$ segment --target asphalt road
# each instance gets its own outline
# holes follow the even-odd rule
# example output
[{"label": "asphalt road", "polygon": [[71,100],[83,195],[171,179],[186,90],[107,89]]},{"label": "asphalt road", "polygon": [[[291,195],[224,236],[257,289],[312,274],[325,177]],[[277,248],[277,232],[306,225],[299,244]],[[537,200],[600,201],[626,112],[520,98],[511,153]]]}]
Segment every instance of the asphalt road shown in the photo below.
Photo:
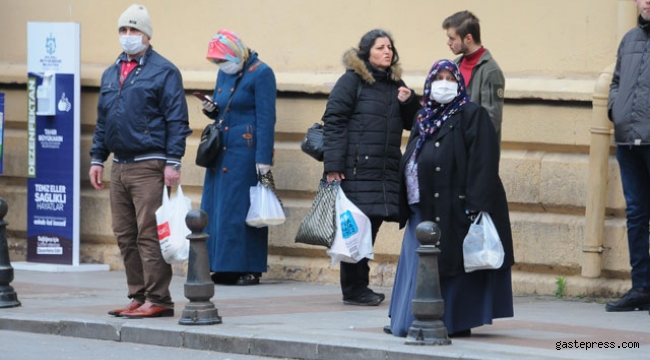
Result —
[{"label": "asphalt road", "polygon": [[278,358],[264,357],[248,355],[228,354],[215,352],[129,343],[49,335],[14,331],[0,330],[0,360],[113,360],[134,359],[177,360],[181,359],[204,360],[279,360]]}]

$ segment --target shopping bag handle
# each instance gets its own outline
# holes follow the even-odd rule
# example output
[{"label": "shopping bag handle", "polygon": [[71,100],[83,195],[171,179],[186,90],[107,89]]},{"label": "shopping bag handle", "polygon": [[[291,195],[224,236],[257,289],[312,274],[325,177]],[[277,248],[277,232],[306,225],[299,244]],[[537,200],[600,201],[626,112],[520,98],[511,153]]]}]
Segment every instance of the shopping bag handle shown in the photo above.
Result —
[{"label": "shopping bag handle", "polygon": [[177,187],[176,193],[176,197],[179,198],[184,198],[184,196],[180,183],[179,183]]},{"label": "shopping bag handle", "polygon": [[169,195],[168,191],[167,186],[163,185],[162,201],[162,205],[164,205],[168,203],[170,199],[169,200]]}]

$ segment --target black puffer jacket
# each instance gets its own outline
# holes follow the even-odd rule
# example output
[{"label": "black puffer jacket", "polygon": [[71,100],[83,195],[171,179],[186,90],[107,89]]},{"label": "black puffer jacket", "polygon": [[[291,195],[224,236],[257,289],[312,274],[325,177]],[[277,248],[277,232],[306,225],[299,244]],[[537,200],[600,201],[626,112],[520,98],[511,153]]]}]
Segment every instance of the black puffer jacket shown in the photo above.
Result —
[{"label": "black puffer jacket", "polygon": [[621,41],[618,49],[616,64],[610,88],[608,103],[608,117],[613,121],[615,130],[615,144],[620,145],[650,145],[650,124],[647,120],[650,116],[650,68],[648,64],[650,36],[650,22],[638,16],[638,26],[628,31]]},{"label": "black puffer jacket", "polygon": [[397,98],[398,88],[405,85],[401,78],[401,69],[398,64],[385,71],[380,71],[358,57],[355,50],[351,49],[344,54],[343,61],[347,70],[339,79],[330,94],[323,119],[325,125],[324,138],[324,171],[345,173],[345,179],[341,185],[347,197],[369,217],[380,218],[389,221],[398,221],[399,167],[401,155],[400,149],[403,130],[410,130],[414,116],[419,107],[418,102],[414,95],[404,104],[400,104]]}]

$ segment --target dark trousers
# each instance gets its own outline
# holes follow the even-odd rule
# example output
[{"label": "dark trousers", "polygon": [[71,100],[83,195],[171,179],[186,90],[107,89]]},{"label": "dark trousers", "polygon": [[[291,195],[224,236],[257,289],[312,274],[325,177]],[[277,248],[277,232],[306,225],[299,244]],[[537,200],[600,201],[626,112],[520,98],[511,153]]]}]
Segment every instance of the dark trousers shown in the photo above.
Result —
[{"label": "dark trousers", "polygon": [[650,217],[650,146],[617,146],[616,155],[619,165],[624,196],[626,203],[627,230],[632,282],[633,288],[644,287],[650,287],[649,223]]},{"label": "dark trousers", "polygon": [[155,211],[161,206],[164,181],[164,173],[165,161],[159,160],[152,160],[125,164],[113,163],[110,178],[110,198],[113,230],[123,259],[128,287],[128,297],[139,302],[149,301],[157,305],[169,308],[173,308],[169,287],[172,277],[172,268],[163,259],[158,238]]},{"label": "dark trousers", "polygon": [[[369,282],[369,272],[370,270],[367,258],[362,258],[359,262],[355,263],[340,262],[340,280],[343,297],[345,299],[353,298],[362,294],[368,291],[372,291],[368,288]],[[379,229],[383,222],[383,218],[370,218],[371,223],[372,243],[374,244]]]}]

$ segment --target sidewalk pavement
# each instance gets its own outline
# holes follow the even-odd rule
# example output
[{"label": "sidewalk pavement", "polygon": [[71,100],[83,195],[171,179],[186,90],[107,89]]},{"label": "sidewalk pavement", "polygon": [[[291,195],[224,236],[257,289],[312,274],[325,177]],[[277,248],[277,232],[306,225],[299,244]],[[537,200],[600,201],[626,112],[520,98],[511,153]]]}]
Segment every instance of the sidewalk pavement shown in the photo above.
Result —
[{"label": "sidewalk pavement", "polygon": [[[471,337],[453,339],[449,346],[416,346],[404,344],[405,339],[382,333],[382,327],[390,322],[387,316],[390,288],[374,288],[387,294],[387,300],[378,307],[343,306],[338,285],[263,279],[258,286],[216,286],[213,301],[222,319],[222,324],[186,326],[177,324],[187,301],[184,294],[185,277],[174,276],[171,289],[175,304],[175,317],[144,319],[125,319],[107,315],[107,311],[127,305],[125,275],[122,271],[50,273],[15,269],[12,285],[22,306],[11,308],[0,308],[0,329],[96,339],[295,359],[359,360],[396,359],[412,360],[433,359],[650,359],[650,317],[647,311],[616,313],[605,312],[603,304],[583,301],[558,300],[551,297],[515,296],[515,318],[494,320],[494,324],[473,329]],[[556,345],[562,342],[584,347],[556,350]],[[4,346],[11,346],[11,339],[0,339],[0,356]],[[635,343],[641,347],[622,348]]]}]

